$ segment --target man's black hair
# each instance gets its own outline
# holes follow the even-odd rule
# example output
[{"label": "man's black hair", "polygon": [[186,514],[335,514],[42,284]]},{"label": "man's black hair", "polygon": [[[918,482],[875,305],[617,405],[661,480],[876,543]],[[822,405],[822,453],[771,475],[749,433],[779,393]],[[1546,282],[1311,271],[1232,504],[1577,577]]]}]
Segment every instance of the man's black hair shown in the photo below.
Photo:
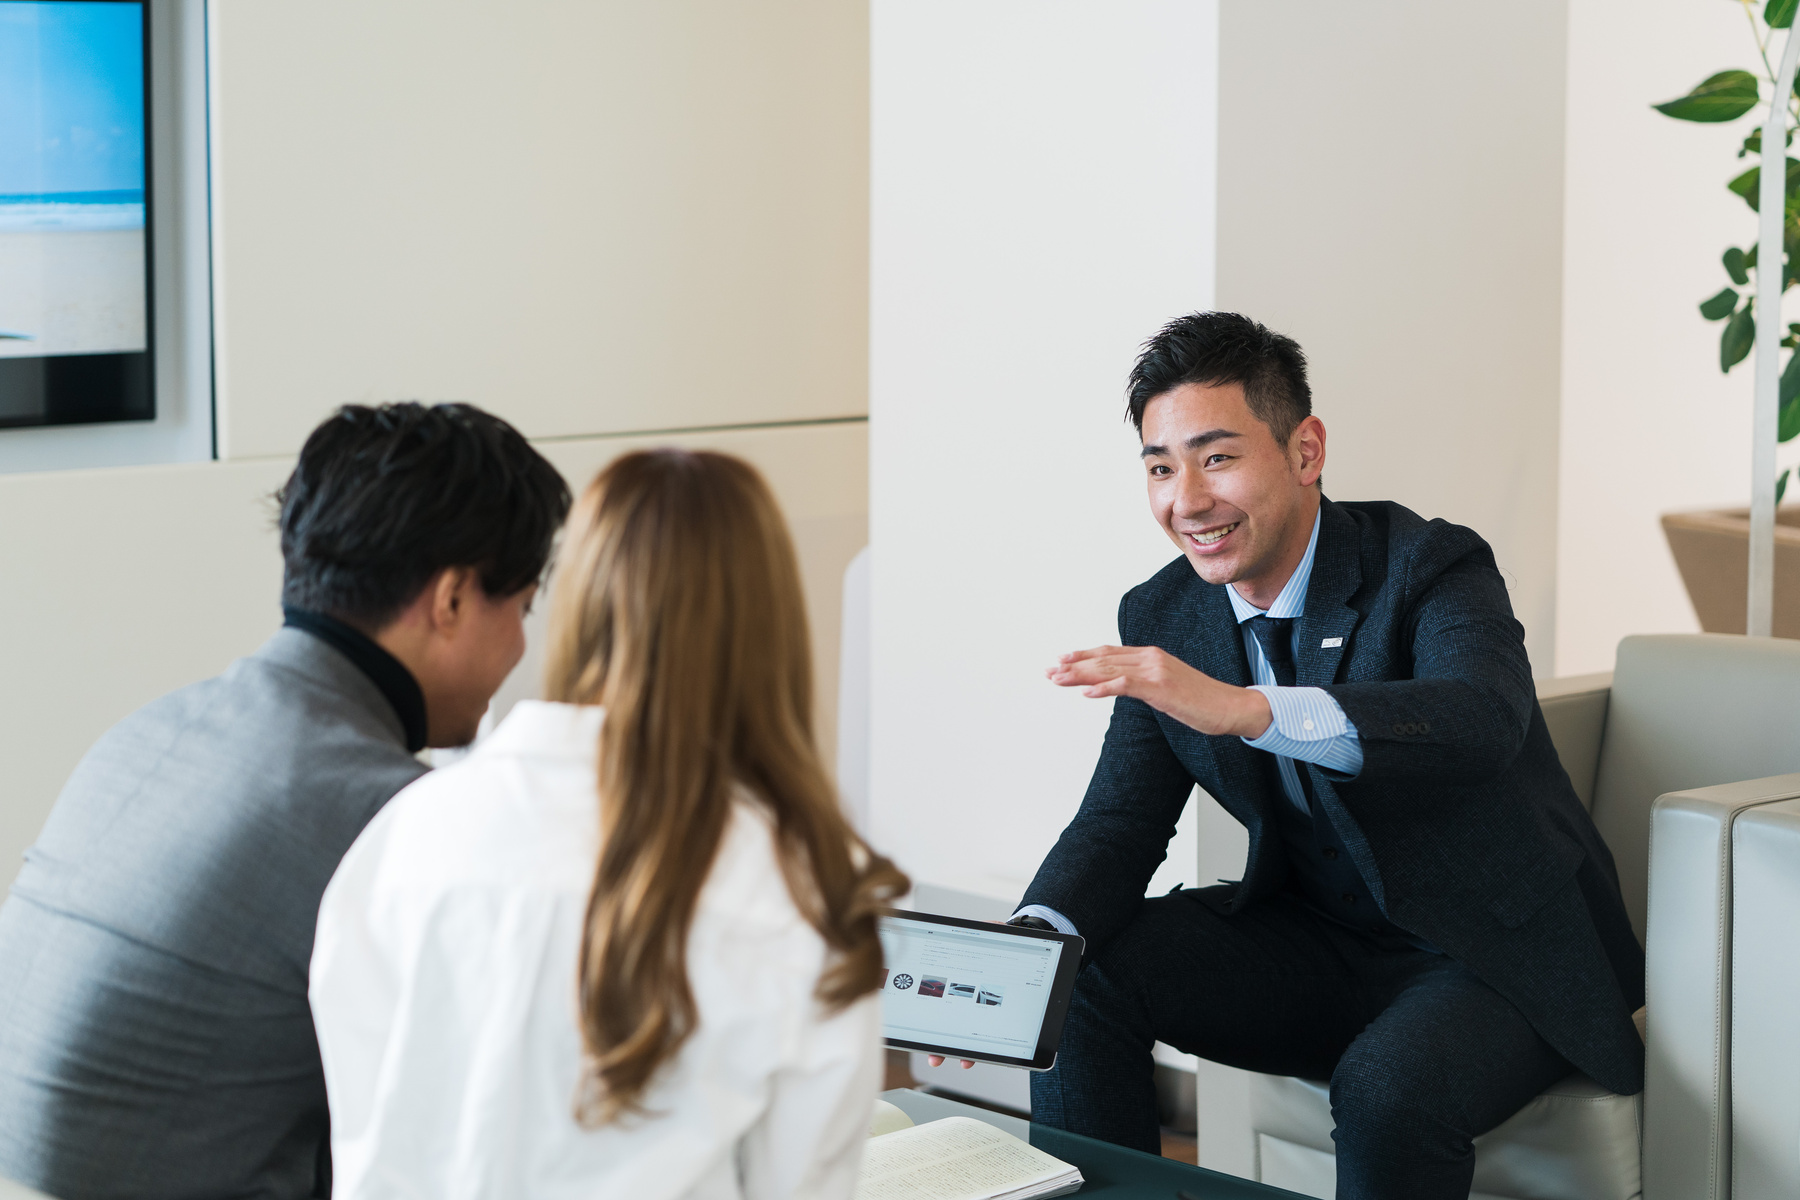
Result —
[{"label": "man's black hair", "polygon": [[327,614],[372,633],[398,615],[439,571],[451,567],[473,568],[488,596],[509,596],[541,578],[556,534],[570,506],[570,492],[558,472],[508,423],[471,405],[406,403],[375,406],[349,405],[338,410],[308,436],[293,474],[276,494],[284,569],[282,604]]},{"label": "man's black hair", "polygon": [[1169,321],[1146,345],[1133,367],[1128,382],[1128,417],[1141,435],[1144,411],[1150,401],[1181,385],[1221,386],[1234,383],[1242,386],[1249,411],[1269,427],[1278,443],[1285,446],[1295,427],[1311,413],[1311,395],[1306,376],[1306,360],[1298,342],[1238,313],[1198,312]]}]

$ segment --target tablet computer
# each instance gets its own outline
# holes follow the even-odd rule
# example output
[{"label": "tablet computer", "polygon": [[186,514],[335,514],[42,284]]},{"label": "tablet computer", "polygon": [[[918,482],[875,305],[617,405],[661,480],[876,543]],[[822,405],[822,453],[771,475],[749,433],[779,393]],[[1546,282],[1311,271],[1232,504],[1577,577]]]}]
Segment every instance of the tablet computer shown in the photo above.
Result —
[{"label": "tablet computer", "polygon": [[1085,944],[1080,936],[895,909],[880,918],[879,929],[886,968],[882,990],[884,1033],[887,1046],[1036,1070],[1052,1068]]}]

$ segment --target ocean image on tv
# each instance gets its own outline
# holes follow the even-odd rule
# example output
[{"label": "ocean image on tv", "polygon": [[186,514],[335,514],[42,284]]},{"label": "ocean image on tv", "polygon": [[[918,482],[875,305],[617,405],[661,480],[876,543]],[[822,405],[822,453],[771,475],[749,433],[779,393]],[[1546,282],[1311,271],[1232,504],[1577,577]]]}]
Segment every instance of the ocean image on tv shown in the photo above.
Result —
[{"label": "ocean image on tv", "polygon": [[[145,89],[142,3],[68,0],[0,0],[0,359],[47,358],[44,372],[67,371],[54,356],[132,353],[147,350]],[[45,404],[44,383],[33,397],[16,388],[0,390],[0,425],[57,419],[25,412],[23,406]]]}]

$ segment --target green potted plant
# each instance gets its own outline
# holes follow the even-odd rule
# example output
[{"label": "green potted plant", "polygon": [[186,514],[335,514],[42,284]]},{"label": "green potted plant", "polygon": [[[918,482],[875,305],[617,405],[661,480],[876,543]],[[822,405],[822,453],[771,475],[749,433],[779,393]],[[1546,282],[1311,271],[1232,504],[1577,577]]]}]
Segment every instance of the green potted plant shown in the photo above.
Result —
[{"label": "green potted plant", "polygon": [[[1665,514],[1663,529],[1703,629],[1712,632],[1745,632],[1749,509]],[[1709,76],[1685,95],[1652,107],[1676,120],[1714,124],[1731,123],[1768,108],[1765,87],[1772,88],[1776,74],[1770,56],[1771,31],[1792,27],[1800,0],[1767,0],[1759,15],[1749,0],[1739,0],[1749,22],[1762,72],[1732,68]],[[1721,259],[1727,285],[1698,305],[1702,318],[1720,323],[1719,365],[1727,374],[1749,356],[1755,341],[1755,295],[1759,247],[1754,243],[1726,248]],[[1800,638],[1800,507],[1777,514],[1774,634]],[[1781,270],[1783,291],[1800,283],[1800,163],[1788,152],[1785,157],[1785,202],[1782,225],[1783,262],[1771,268]],[[1780,378],[1777,439],[1784,444],[1800,435],[1800,352],[1800,322],[1790,323],[1780,345],[1791,352]],[[1743,139],[1737,153],[1741,167],[1724,186],[1757,212],[1764,159],[1760,122]],[[1791,152],[1796,124],[1800,126],[1800,95],[1786,96],[1790,117],[1786,139]],[[1777,476],[1776,504],[1783,498],[1792,467]]]}]

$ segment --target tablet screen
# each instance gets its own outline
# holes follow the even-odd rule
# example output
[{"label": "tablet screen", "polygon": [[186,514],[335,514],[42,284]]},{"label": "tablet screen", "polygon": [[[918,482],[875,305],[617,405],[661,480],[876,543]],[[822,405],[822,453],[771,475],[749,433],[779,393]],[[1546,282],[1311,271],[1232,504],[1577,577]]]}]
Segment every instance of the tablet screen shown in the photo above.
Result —
[{"label": "tablet screen", "polygon": [[887,973],[883,989],[884,1034],[890,1045],[1046,1070],[1051,1065],[1081,948],[1080,938],[923,914],[897,913],[881,918],[880,933]]}]

